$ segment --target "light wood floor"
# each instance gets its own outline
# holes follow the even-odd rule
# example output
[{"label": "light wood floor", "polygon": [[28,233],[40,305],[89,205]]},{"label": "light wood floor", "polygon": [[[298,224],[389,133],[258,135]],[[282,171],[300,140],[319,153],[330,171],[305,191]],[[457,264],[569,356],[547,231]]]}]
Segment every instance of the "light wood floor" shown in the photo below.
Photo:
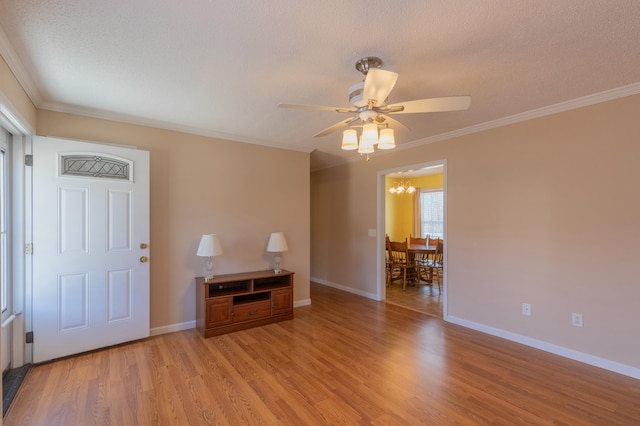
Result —
[{"label": "light wood floor", "polygon": [[449,324],[440,319],[382,302],[377,302],[327,287],[311,284],[312,305],[295,309],[294,320],[207,339],[201,338],[194,329],[168,334],[31,368],[3,424],[9,425],[130,425],[289,424],[293,425],[356,424],[480,424],[637,425],[640,418],[640,381]]},{"label": "light wood floor", "polygon": [[409,285],[403,290],[401,281],[393,281],[386,289],[386,302],[440,318],[443,318],[443,298],[438,288],[437,284],[428,285],[423,282],[418,285]]}]

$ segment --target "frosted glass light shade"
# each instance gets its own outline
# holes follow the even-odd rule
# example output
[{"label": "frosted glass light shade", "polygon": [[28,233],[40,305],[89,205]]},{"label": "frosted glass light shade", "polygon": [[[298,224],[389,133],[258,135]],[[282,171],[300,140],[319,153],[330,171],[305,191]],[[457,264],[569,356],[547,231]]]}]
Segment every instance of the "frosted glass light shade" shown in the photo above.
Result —
[{"label": "frosted glass light shade", "polygon": [[344,150],[354,150],[358,148],[357,132],[353,129],[348,129],[343,132],[342,146],[340,147]]},{"label": "frosted glass light shade", "polygon": [[367,123],[363,125],[362,141],[369,145],[373,146],[378,143],[378,129],[376,123]]},{"label": "frosted glass light shade", "polygon": [[385,128],[380,131],[380,139],[378,145],[378,149],[392,149],[396,147],[394,136],[394,130],[390,128]]},{"label": "frosted glass light shade", "polygon": [[223,254],[223,250],[221,246],[219,238],[216,234],[203,234],[197,252],[197,256],[208,257],[217,256]]},{"label": "frosted glass light shade", "polygon": [[361,154],[369,154],[374,152],[374,148],[373,143],[369,141],[365,141],[365,139],[361,137],[359,147],[357,152]]}]

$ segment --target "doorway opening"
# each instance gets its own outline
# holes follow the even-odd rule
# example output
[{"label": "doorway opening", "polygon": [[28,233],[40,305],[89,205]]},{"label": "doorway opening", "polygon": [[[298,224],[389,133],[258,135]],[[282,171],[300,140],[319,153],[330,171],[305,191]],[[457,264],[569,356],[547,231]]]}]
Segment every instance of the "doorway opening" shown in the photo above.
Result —
[{"label": "doorway opening", "polygon": [[[379,172],[378,199],[379,214],[378,229],[378,259],[380,259],[381,270],[378,290],[379,300],[441,318],[446,318],[446,283],[445,262],[443,262],[441,286],[433,279],[428,279],[416,269],[410,268],[406,285],[403,287],[403,275],[394,274],[392,269],[387,268],[389,256],[386,240],[410,243],[411,237],[425,238],[429,237],[430,244],[437,245],[433,241],[439,239],[446,245],[446,160],[432,162],[405,166],[398,168]],[[409,253],[409,265],[414,265],[416,260],[413,253]],[[399,186],[404,187],[405,191],[396,191]],[[413,190],[406,191],[410,186]],[[443,252],[442,259],[446,257]]]}]

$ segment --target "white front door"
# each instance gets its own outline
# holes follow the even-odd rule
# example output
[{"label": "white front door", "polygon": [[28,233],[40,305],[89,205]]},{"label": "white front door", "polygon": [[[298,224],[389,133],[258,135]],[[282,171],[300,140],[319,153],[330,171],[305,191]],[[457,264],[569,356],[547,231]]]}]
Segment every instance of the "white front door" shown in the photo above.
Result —
[{"label": "white front door", "polygon": [[145,337],[149,334],[149,152],[130,148],[41,137],[34,137],[33,146],[33,361],[40,362]]}]

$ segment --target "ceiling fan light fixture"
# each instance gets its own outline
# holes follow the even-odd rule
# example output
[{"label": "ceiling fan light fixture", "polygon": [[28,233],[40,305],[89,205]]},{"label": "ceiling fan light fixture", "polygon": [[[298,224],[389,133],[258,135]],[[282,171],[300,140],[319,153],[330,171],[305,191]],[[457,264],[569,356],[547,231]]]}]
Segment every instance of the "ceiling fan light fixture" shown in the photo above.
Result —
[{"label": "ceiling fan light fixture", "polygon": [[361,136],[359,145],[358,150],[357,152],[361,154],[369,154],[374,152],[374,146],[373,142],[369,140],[365,140],[365,138]]},{"label": "ceiling fan light fixture", "polygon": [[394,135],[394,130],[390,128],[385,128],[380,131],[380,138],[378,144],[378,149],[392,149],[396,147]]},{"label": "ceiling fan light fixture", "polygon": [[378,126],[374,123],[367,123],[363,125],[362,141],[369,145],[373,148],[373,144],[374,145],[378,143]]},{"label": "ceiling fan light fixture", "polygon": [[358,140],[357,133],[355,129],[348,129],[343,132],[342,146],[340,147],[344,150],[353,150],[358,149]]},{"label": "ceiling fan light fixture", "polygon": [[469,108],[471,100],[469,95],[419,99],[391,104],[387,104],[387,100],[398,79],[398,73],[381,69],[383,63],[380,58],[372,56],[362,58],[356,62],[355,68],[364,75],[364,80],[352,85],[349,89],[349,102],[351,106],[347,108],[314,105],[294,104],[277,104],[282,108],[290,108],[308,110],[330,111],[341,113],[356,114],[351,117],[340,121],[314,135],[314,137],[323,137],[335,131],[349,127],[357,120],[362,121],[362,130],[357,132],[352,129],[344,130],[341,147],[344,150],[357,150],[361,154],[366,154],[369,161],[369,154],[374,152],[374,148],[377,144],[379,149],[388,150],[396,147],[394,130],[389,127],[389,123],[395,126],[401,126],[408,130],[402,123],[392,118],[390,114],[407,114],[449,111],[461,111]]}]

